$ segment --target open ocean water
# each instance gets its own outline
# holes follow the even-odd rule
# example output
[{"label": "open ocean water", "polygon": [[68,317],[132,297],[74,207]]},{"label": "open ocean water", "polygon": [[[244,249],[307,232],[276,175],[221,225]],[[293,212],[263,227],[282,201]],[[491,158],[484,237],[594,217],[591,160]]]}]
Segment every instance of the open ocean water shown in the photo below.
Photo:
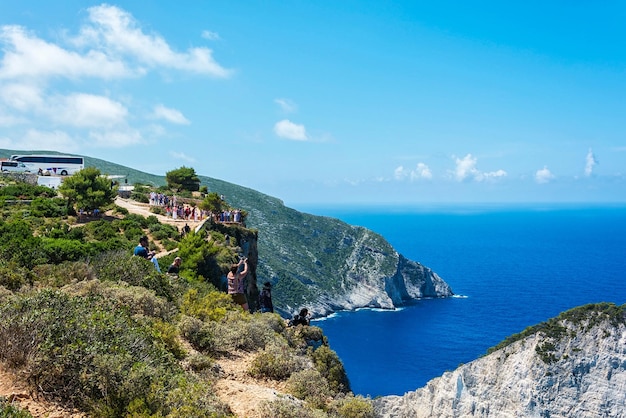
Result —
[{"label": "open ocean water", "polygon": [[300,210],[318,215],[332,216],[353,225],[364,226],[384,236],[401,254],[434,270],[450,285],[457,297],[444,299],[424,300],[394,311],[364,309],[353,312],[341,312],[313,323],[321,327],[346,368],[354,393],[373,397],[393,394],[400,395],[423,386],[429,380],[479,357],[506,337],[577,306],[598,302],[626,303],[626,206],[590,207],[562,206],[561,207],[529,206],[520,207],[440,207],[427,209],[343,208],[309,208]]}]

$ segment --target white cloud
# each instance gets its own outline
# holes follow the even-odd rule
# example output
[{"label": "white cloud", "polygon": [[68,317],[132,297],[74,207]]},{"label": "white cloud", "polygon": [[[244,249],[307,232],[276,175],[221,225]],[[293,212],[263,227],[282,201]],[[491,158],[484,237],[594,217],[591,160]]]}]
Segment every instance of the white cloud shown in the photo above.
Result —
[{"label": "white cloud", "polygon": [[190,124],[190,121],[179,111],[175,109],[169,108],[162,105],[156,105],[154,112],[155,117],[159,119],[163,119],[170,122],[175,124],[188,125]]},{"label": "white cloud", "polygon": [[67,50],[57,45],[49,43],[34,36],[21,27],[13,25],[0,27],[0,44],[5,55],[0,63],[0,79],[22,79],[27,78],[36,79],[42,77],[58,76],[72,79],[86,76],[101,78],[124,77],[132,74],[123,62],[112,58],[101,52],[92,50],[83,55],[77,52]]},{"label": "white cloud", "polygon": [[280,137],[292,140],[305,141],[308,139],[304,125],[298,125],[286,119],[280,121],[275,124],[274,129],[275,133]]},{"label": "white cloud", "polygon": [[106,97],[80,93],[76,93],[53,100],[57,104],[50,107],[50,114],[51,118],[58,122],[71,126],[80,127],[114,127],[124,124],[128,113],[127,109],[120,103],[112,100]]},{"label": "white cloud", "polygon": [[213,41],[215,40],[219,40],[220,38],[219,34],[215,32],[207,30],[203,30],[201,36],[203,37],[202,38]]},{"label": "white cloud", "polygon": [[477,159],[470,154],[467,154],[463,159],[455,158],[456,167],[454,173],[454,178],[460,182],[470,179],[479,182],[496,179],[498,178],[507,176],[507,172],[501,169],[490,172],[482,172],[476,168]]},{"label": "white cloud", "polygon": [[182,152],[178,152],[172,151],[169,154],[175,159],[179,160],[183,160],[187,162],[193,163],[196,162],[196,159],[190,156],[189,156]]},{"label": "white cloud", "polygon": [[456,167],[454,173],[455,177],[457,181],[462,181],[470,176],[474,175],[478,172],[475,167],[477,160],[470,155],[472,154],[467,154],[463,159],[455,158]]},{"label": "white cloud", "polygon": [[44,101],[41,89],[35,86],[21,83],[14,83],[0,86],[0,99],[8,106],[12,108],[23,112],[32,110],[34,108],[41,108]]},{"label": "white cloud", "polygon": [[397,180],[403,180],[407,177],[407,173],[403,166],[398,166],[394,171],[394,178]]},{"label": "white cloud", "polygon": [[432,173],[429,167],[425,164],[421,162],[417,164],[416,168],[412,170],[406,169],[402,166],[397,167],[394,171],[394,178],[401,181],[407,179],[407,177],[410,181],[427,180],[432,179]]},{"label": "white cloud", "polygon": [[297,106],[294,102],[289,99],[282,98],[278,98],[273,101],[278,104],[281,108],[283,112],[289,113],[293,113],[297,111]]},{"label": "white cloud", "polygon": [[535,181],[540,184],[548,183],[550,181],[555,178],[555,177],[545,165],[544,168],[539,170],[535,173]]},{"label": "white cloud", "polygon": [[185,54],[174,51],[162,37],[156,34],[145,34],[131,14],[117,7],[104,4],[87,9],[91,26],[83,27],[79,37],[75,39],[77,45],[89,45],[95,43],[107,50],[111,54],[115,53],[136,59],[140,63],[154,67],[159,66],[193,72],[218,77],[228,77],[231,72],[223,67],[213,59],[211,49],[202,47],[190,48]]},{"label": "white cloud", "polygon": [[411,180],[426,179],[432,179],[432,173],[430,169],[426,164],[422,163],[418,163],[416,169],[411,172]]},{"label": "white cloud", "polygon": [[585,176],[589,177],[590,176],[592,175],[594,166],[599,163],[598,162],[593,153],[591,148],[590,148],[586,156],[586,163],[584,173],[585,171]]}]

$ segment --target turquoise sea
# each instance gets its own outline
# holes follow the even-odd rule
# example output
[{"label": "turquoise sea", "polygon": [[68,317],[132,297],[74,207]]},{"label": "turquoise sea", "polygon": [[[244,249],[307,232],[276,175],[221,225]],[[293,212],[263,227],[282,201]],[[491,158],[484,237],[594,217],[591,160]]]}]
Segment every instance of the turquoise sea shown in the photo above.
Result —
[{"label": "turquoise sea", "polygon": [[319,207],[297,208],[308,213],[335,217],[354,225],[364,226],[382,235],[403,255],[433,269],[450,285],[457,296],[445,299],[423,300],[395,311],[365,310],[339,313],[314,323],[322,328],[347,369],[353,391],[358,394],[375,396],[404,393],[421,387],[429,380],[479,357],[506,337],[576,306],[598,302],[626,303],[626,206],[595,207],[527,205],[523,207],[491,206],[410,208]]}]

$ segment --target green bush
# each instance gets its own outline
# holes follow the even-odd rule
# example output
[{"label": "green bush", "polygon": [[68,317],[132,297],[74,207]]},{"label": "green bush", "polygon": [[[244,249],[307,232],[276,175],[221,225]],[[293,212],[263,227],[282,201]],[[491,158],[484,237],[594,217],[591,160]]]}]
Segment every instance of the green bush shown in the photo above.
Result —
[{"label": "green bush", "polygon": [[113,209],[113,213],[116,214],[128,215],[129,213],[128,209],[124,208],[126,207],[121,207],[117,205],[114,205]]},{"label": "green bush", "polygon": [[330,388],[333,393],[346,393],[350,391],[350,386],[348,378],[342,363],[336,353],[324,344],[317,349],[313,351],[312,356],[316,368],[328,382]]},{"label": "green bush", "polygon": [[330,409],[336,413],[340,418],[375,418],[375,414],[373,405],[371,399],[360,396],[355,396],[350,393],[344,397],[334,400]]},{"label": "green bush", "polygon": [[63,288],[64,291],[72,295],[77,296],[90,297],[99,296],[115,304],[118,308],[127,310],[132,315],[137,316],[143,316],[164,321],[169,321],[173,319],[177,312],[176,304],[168,302],[165,298],[156,296],[155,292],[140,286],[133,286],[123,283],[103,282],[97,279],[87,280],[72,284]]},{"label": "green bush", "polygon": [[189,316],[182,316],[182,317],[179,323],[179,328],[181,333],[188,342],[197,350],[203,352],[208,352],[212,353],[216,351],[216,344],[214,334],[214,323],[212,322],[206,323],[196,318]]},{"label": "green bush", "polygon": [[95,278],[93,272],[85,262],[81,261],[73,262],[67,261],[60,264],[43,264],[34,267],[32,271],[38,285],[56,288],[72,283]]},{"label": "green bush", "polygon": [[62,217],[67,215],[67,202],[62,199],[54,199],[38,197],[31,202],[30,208],[32,216],[41,217],[51,218],[58,217]]},{"label": "green bush", "polygon": [[214,335],[217,351],[211,354],[218,355],[238,350],[242,350],[250,352],[256,351],[264,348],[269,344],[274,343],[282,345],[287,345],[285,337],[265,325],[267,320],[260,314],[251,315],[238,308],[234,311],[228,311],[224,319],[214,324]]},{"label": "green bush", "polygon": [[326,403],[331,396],[331,391],[327,380],[316,369],[304,369],[306,370],[297,371],[292,374],[287,381],[287,386],[289,393],[300,399],[307,401],[313,408],[323,409],[326,407]]},{"label": "green bush", "polygon": [[0,418],[33,418],[31,414],[26,410],[16,407],[4,397],[0,397]]},{"label": "green bush", "polygon": [[290,377],[292,373],[302,369],[303,365],[285,343],[273,343],[267,345],[265,349],[257,354],[254,358],[248,371],[251,376],[258,378],[267,378],[275,380],[284,380]]},{"label": "green bush", "polygon": [[76,261],[85,258],[88,254],[89,248],[82,241],[61,238],[57,239],[52,239],[44,238],[42,241],[42,250],[45,255],[48,262],[58,264],[67,261]]},{"label": "green bush", "polygon": [[151,206],[150,208],[150,212],[160,215],[166,215],[166,212],[164,208],[159,206]]},{"label": "green bush", "polygon": [[88,222],[84,227],[86,237],[91,240],[100,241],[106,241],[113,238],[118,236],[119,232],[118,228],[110,222],[103,220],[97,220],[99,221]]},{"label": "green bush", "polygon": [[71,297],[61,292],[43,291],[32,296],[16,297],[0,307],[0,340],[5,342],[0,349],[0,357],[9,367],[18,368],[33,385],[53,397],[93,411],[99,416],[124,416],[131,405],[142,404],[153,414],[160,412],[169,413],[169,407],[158,393],[176,389],[175,383],[183,372],[174,358],[155,335],[154,329],[134,321],[126,311],[120,309],[102,297]]},{"label": "green bush", "polygon": [[149,196],[144,193],[143,193],[136,191],[132,191],[130,197],[131,199],[141,203],[149,203]]},{"label": "green bush", "polygon": [[198,288],[193,288],[188,290],[183,297],[183,301],[181,307],[181,313],[200,319],[202,321],[206,320],[217,321],[222,320],[226,315],[227,311],[236,309],[229,294],[217,291],[213,286],[202,293]]},{"label": "green bush", "polygon": [[264,418],[328,418],[328,415],[324,411],[313,409],[302,404],[286,398],[279,398],[272,401],[266,402],[262,407],[262,413]]},{"label": "green bush", "polygon": [[8,261],[0,260],[0,285],[10,290],[15,291],[19,289],[26,284],[32,284],[33,276],[30,270],[24,267],[22,267],[13,261]]},{"label": "green bush", "polygon": [[189,368],[190,369],[197,373],[200,373],[206,370],[211,368],[213,366],[214,362],[210,357],[199,353],[194,353],[186,358],[186,363]]}]

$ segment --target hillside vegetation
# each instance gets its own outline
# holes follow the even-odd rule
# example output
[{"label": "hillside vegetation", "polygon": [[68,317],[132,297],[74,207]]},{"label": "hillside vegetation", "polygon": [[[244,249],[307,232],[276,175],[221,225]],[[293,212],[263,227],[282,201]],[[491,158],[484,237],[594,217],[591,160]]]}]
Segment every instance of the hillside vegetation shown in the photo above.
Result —
[{"label": "hillside vegetation", "polygon": [[[304,307],[317,316],[323,316],[339,310],[348,310],[364,307],[394,308],[412,300],[425,297],[447,297],[454,293],[436,273],[414,261],[408,260],[400,254],[380,235],[363,227],[353,226],[336,219],[306,214],[287,207],[278,199],[251,189],[206,176],[198,175],[201,189],[224,196],[230,206],[246,210],[246,227],[258,232],[258,265],[255,272],[258,283],[272,282],[276,310],[285,317],[290,317]],[[162,188],[167,184],[166,177],[148,174],[133,169],[90,157],[85,157],[85,165],[98,168],[103,174],[127,176],[125,181],[133,185],[140,184],[145,199],[145,187]],[[10,150],[0,150],[0,157],[18,153]],[[45,151],[30,151],[34,153],[45,153]]]},{"label": "hillside vegetation", "polygon": [[[238,258],[237,249],[228,245],[223,232],[210,230],[181,236],[176,228],[161,223],[156,216],[142,217],[112,204],[101,208],[102,215],[79,219],[72,208],[51,189],[15,181],[19,176],[3,175],[0,179],[0,339],[0,364],[24,382],[37,397],[98,417],[235,417],[232,406],[237,400],[221,397],[216,388],[225,377],[220,361],[245,356],[251,358],[245,369],[248,378],[282,388],[259,406],[258,417],[371,417],[373,409],[369,399],[353,396],[343,365],[318,327],[289,327],[280,315],[243,312],[226,294],[216,289],[207,278],[213,270],[222,271]],[[163,270],[177,254],[185,254],[180,276],[170,276],[157,272],[153,264],[142,258],[132,256],[132,249],[141,235],[148,235],[154,249],[173,251],[159,260]],[[0,416],[28,416],[27,412],[0,398]],[[199,273],[200,261],[206,268]]]}]

